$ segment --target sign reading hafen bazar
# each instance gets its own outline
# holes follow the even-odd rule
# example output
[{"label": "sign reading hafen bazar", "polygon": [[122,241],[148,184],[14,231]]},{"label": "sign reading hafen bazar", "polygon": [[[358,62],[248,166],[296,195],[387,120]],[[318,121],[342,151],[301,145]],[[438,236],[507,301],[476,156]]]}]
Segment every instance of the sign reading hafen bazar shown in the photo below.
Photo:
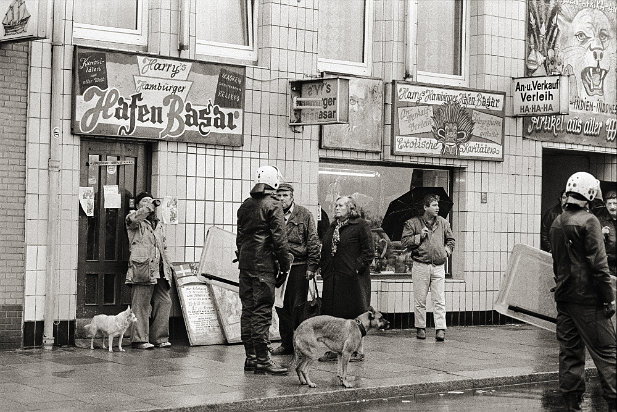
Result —
[{"label": "sign reading hafen bazar", "polygon": [[513,78],[512,86],[512,100],[513,116],[533,116],[557,114],[568,114],[569,108],[568,104],[569,92],[569,84],[567,76],[545,76],[541,77]]},{"label": "sign reading hafen bazar", "polygon": [[481,159],[503,161],[504,118],[505,114],[505,93],[431,85],[426,84],[394,81],[393,89],[392,152],[396,155],[407,155],[454,158]]},{"label": "sign reading hafen bazar", "polygon": [[615,52],[617,48],[615,36],[617,29],[615,14],[617,10],[617,0],[563,0],[559,2],[552,0],[527,0],[527,47],[525,63],[525,73],[527,77],[542,79],[554,74],[567,77],[569,93],[568,103],[569,107],[568,114],[534,115],[523,119],[523,137],[535,140],[586,145],[594,147],[615,148],[617,131],[617,78]]},{"label": "sign reading hafen bazar", "polygon": [[75,69],[72,130],[74,134],[102,136],[123,136],[136,138],[236,146],[241,146],[243,141],[245,77],[245,68],[232,66],[171,59],[154,56],[115,52],[77,47],[75,51]]}]

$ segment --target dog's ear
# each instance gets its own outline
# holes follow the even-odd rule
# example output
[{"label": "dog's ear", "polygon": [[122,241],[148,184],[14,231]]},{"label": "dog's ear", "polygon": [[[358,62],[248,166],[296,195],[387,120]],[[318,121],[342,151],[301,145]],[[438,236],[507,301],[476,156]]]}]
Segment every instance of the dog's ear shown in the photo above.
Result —
[{"label": "dog's ear", "polygon": [[372,313],[374,314],[375,312],[374,308],[371,306],[369,306],[368,310]]},{"label": "dog's ear", "polygon": [[369,310],[368,315],[369,320],[371,320],[375,319],[375,315],[373,311],[371,310]]}]

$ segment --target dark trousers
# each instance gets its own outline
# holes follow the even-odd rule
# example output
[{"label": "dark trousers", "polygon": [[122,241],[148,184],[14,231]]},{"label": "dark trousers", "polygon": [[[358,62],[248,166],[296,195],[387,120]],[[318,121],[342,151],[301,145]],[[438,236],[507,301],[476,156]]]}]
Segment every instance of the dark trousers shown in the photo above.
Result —
[{"label": "dark trousers", "polygon": [[299,324],[300,320],[299,314],[295,307],[306,302],[308,290],[308,281],[306,278],[307,265],[306,264],[292,266],[287,282],[284,299],[283,308],[276,308],[279,319],[279,331],[281,338],[281,344],[286,348],[293,349],[293,333]]},{"label": "dark trousers", "polygon": [[275,273],[254,271],[240,270],[239,281],[239,295],[242,303],[241,324],[241,340],[245,345],[267,345],[269,342],[269,330],[272,320],[272,310],[274,303]]},{"label": "dark trousers", "polygon": [[605,317],[600,307],[558,302],[557,307],[557,338],[560,347],[559,356],[559,388],[562,393],[583,395],[585,388],[584,374],[585,360],[585,346],[589,352],[598,370],[605,399],[609,402],[615,402],[616,396],[616,332],[611,320]]}]

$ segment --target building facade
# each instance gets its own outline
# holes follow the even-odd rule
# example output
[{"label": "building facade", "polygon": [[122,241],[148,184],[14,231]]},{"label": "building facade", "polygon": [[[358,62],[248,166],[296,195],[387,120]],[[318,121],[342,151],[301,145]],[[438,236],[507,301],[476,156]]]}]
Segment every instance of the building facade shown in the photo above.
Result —
[{"label": "building facade", "polygon": [[[1,190],[11,207],[0,214],[8,259],[1,258],[0,312],[17,321],[0,323],[0,332],[20,331],[10,345],[27,347],[72,343],[87,319],[97,313],[117,313],[130,299],[123,282],[128,246],[122,222],[137,193],[147,189],[164,201],[163,215],[172,259],[176,262],[199,262],[207,228],[213,225],[235,233],[236,211],[252,186],[255,170],[263,164],[275,165],[296,188],[295,198],[325,221],[337,196],[353,194],[373,228],[378,252],[373,267],[372,304],[406,328],[413,312],[413,286],[406,254],[397,246],[396,235],[380,229],[391,203],[417,187],[443,187],[454,205],[448,215],[458,244],[448,266],[446,297],[449,324],[493,324],[506,320],[492,309],[514,244],[540,245],[540,214],[553,204],[571,171],[589,170],[607,185],[617,180],[615,138],[615,1],[561,0],[559,10],[551,10],[550,2],[518,0],[355,0],[343,1],[309,0],[123,0],[85,7],[78,1],[55,1],[48,18],[48,32],[44,39],[4,43],[0,49],[0,65],[7,90],[16,90],[3,98],[3,140]],[[512,78],[558,73],[579,80],[570,90],[579,90],[577,99],[570,98],[570,114],[522,118],[512,116]],[[578,40],[602,48],[605,59],[595,60],[596,71],[586,69],[565,53],[566,43]],[[582,39],[571,32],[585,14],[596,16],[598,30]],[[316,98],[322,109],[294,109],[293,91]],[[339,79],[350,94],[329,95],[322,77]],[[332,110],[349,112],[345,124],[313,124],[335,116]],[[534,28],[559,20],[560,36],[544,27],[535,38]],[[289,84],[301,80],[298,91]]]}]

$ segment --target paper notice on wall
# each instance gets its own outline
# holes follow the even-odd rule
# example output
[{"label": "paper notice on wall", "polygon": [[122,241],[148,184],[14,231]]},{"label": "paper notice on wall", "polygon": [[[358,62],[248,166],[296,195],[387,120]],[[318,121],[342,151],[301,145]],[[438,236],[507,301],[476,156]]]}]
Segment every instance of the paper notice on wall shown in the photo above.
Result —
[{"label": "paper notice on wall", "polygon": [[79,199],[80,205],[85,214],[90,217],[94,216],[94,187],[79,187]]},{"label": "paper notice on wall", "polygon": [[178,225],[178,208],[177,204],[178,202],[176,197],[165,196],[162,203],[160,209],[162,220],[164,224],[171,224]]},{"label": "paper notice on wall", "polygon": [[119,209],[121,206],[121,197],[118,189],[118,185],[104,185],[104,209]]}]

